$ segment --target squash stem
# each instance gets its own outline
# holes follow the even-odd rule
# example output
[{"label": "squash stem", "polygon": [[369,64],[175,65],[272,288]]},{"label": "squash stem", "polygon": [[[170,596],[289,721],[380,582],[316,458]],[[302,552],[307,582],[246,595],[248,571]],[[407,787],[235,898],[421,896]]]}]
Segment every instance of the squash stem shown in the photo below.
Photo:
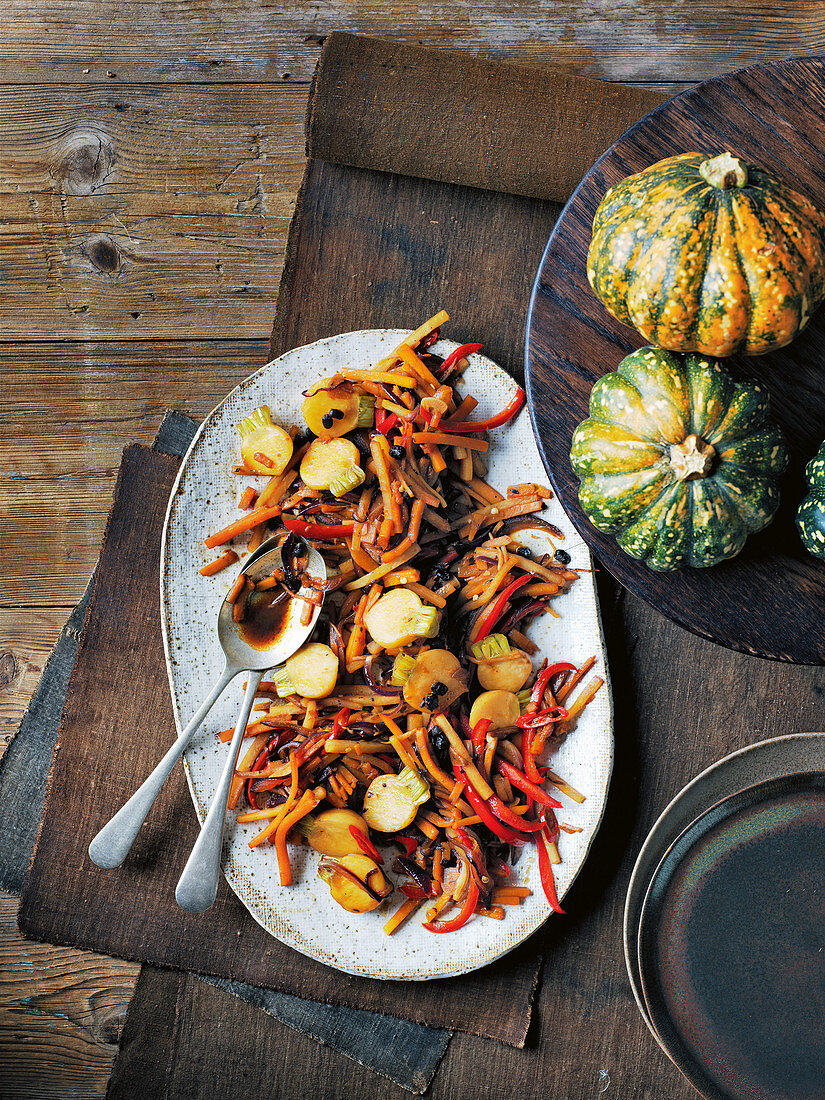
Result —
[{"label": "squash stem", "polygon": [[671,445],[669,455],[671,468],[679,481],[687,481],[705,477],[710,473],[716,454],[714,447],[697,435],[693,434],[687,436],[683,442]]},{"label": "squash stem", "polygon": [[699,168],[700,175],[712,186],[722,190],[744,187],[747,183],[748,177],[746,165],[739,159],[728,152],[725,152],[717,156],[704,161]]}]

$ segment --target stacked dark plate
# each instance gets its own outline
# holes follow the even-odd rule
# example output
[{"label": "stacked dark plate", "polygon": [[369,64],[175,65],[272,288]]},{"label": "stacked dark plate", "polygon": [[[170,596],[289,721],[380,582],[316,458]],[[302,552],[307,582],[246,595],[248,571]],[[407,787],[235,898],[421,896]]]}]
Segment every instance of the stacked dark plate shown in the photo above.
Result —
[{"label": "stacked dark plate", "polygon": [[825,1096],[825,733],[810,733],[763,741],[724,758],[692,781],[668,806],[649,833],[633,871],[625,908],[624,947],[631,984],[642,1014],[658,1043],[697,1090],[709,1100],[811,1100]]}]

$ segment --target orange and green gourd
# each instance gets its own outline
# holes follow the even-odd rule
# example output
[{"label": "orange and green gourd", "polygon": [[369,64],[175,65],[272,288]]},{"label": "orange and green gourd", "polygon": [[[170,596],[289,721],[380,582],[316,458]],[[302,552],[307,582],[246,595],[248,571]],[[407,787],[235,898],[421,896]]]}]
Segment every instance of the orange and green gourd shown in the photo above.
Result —
[{"label": "orange and green gourd", "polygon": [[716,156],[689,153],[663,160],[619,182],[607,192],[595,215],[587,265],[588,278],[595,293],[617,319],[636,328],[647,341],[665,349],[724,357],[739,352],[758,356],[786,345],[802,330],[825,293],[825,216],[806,198],[753,164],[726,152]]},{"label": "orange and green gourd", "polygon": [[659,571],[712,566],[739,553],[750,535],[771,523],[779,504],[778,479],[787,466],[788,452],[780,429],[770,420],[768,394],[759,386],[735,381],[718,361],[697,354],[683,356],[647,346],[626,357],[615,371],[597,380],[590,395],[590,416],[574,431],[571,454],[572,467],[580,479],[579,499],[584,512],[598,529],[614,536],[623,551]]},{"label": "orange and green gourd", "polygon": [[798,508],[796,519],[797,527],[804,546],[813,555],[825,561],[825,443],[823,443],[816,454],[806,465],[805,476],[809,491]]}]

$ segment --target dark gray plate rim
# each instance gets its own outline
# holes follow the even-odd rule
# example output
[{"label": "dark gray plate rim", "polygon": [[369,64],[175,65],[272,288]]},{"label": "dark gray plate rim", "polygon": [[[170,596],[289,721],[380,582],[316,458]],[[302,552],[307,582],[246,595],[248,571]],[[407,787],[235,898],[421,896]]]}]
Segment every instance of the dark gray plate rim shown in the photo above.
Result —
[{"label": "dark gray plate rim", "polygon": [[774,799],[802,788],[816,786],[821,790],[825,782],[825,770],[792,773],[763,781],[729,795],[709,807],[685,828],[664,853],[645,891],[637,934],[637,953],[642,995],[649,1022],[661,1047],[688,1081],[708,1100],[732,1100],[731,1094],[720,1087],[706,1072],[690,1051],[657,988],[655,958],[657,929],[664,901],[677,870],[692,849],[707,833],[744,809],[765,804]]},{"label": "dark gray plate rim", "polygon": [[765,781],[794,774],[825,771],[825,732],[810,732],[789,734],[761,741],[738,750],[709,766],[688,783],[667,805],[649,832],[637,858],[630,880],[624,909],[623,936],[625,959],[632,992],[645,1022],[659,1045],[661,1041],[650,1020],[644,1000],[638,959],[637,936],[644,898],[650,881],[664,854],[687,827],[710,807],[731,795]]}]

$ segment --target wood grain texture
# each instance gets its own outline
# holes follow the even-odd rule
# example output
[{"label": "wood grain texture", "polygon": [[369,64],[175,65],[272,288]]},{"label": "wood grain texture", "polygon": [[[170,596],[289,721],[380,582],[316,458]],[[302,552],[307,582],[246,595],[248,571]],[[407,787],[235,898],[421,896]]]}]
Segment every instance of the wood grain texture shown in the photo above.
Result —
[{"label": "wood grain texture", "polygon": [[292,204],[303,165],[302,119],[307,89],[280,85],[200,87],[144,85],[127,89],[95,85],[75,88],[62,100],[55,85],[31,89],[10,86],[0,87],[0,111],[4,120],[4,156],[0,174],[4,259],[0,279],[0,339],[185,338],[255,338],[264,334],[270,325]]},{"label": "wood grain texture", "polygon": [[197,342],[173,341],[160,346],[150,342],[114,341],[73,344],[53,342],[0,345],[0,362],[4,399],[0,417],[0,487],[10,515],[21,519],[5,523],[4,552],[7,556],[0,606],[68,606],[79,600],[96,562],[124,440],[149,444],[167,407],[185,409],[200,421],[237,383],[266,363],[269,345],[261,340]]},{"label": "wood grain texture", "polygon": [[569,453],[573,430],[588,414],[589,391],[597,378],[615,369],[624,355],[645,341],[609,315],[589,288],[584,267],[594,212],[607,189],[623,177],[668,156],[687,151],[729,149],[790,183],[825,209],[825,177],[820,150],[825,149],[825,66],[821,60],[776,63],[715,79],[664,104],[632,129],[588,174],[555,229],[538,274],[531,305],[528,356],[528,384],[539,445],[557,491],[574,524],[604,564],[622,583],[688,629],[737,649],[778,659],[817,664],[825,662],[825,569],[803,549],[793,522],[803,491],[802,470],[825,436],[825,388],[823,384],[825,313],[820,309],[800,337],[778,352],[756,358],[735,357],[729,361],[735,374],[762,383],[771,394],[772,414],[786,433],[792,460],[782,482],[782,505],[771,527],[751,538],[739,557],[709,569],[657,574],[622,552],[612,538],[594,529],[580,508]]},{"label": "wood grain texture", "polygon": [[428,5],[420,0],[383,0],[379,4],[356,0],[338,0],[329,6],[258,0],[227,6],[213,0],[193,5],[181,0],[150,0],[146,4],[99,2],[80,9],[66,0],[43,0],[33,8],[18,0],[7,4],[0,81],[14,83],[104,80],[143,83],[154,80],[203,82],[309,80],[324,36],[336,29],[430,46],[448,46],[493,59],[551,66],[594,78],[634,82],[699,80],[758,60],[818,52],[825,41],[825,5],[819,0],[791,0],[752,7],[708,0],[675,5],[659,0],[618,4],[604,0],[555,0],[551,6],[537,6],[529,0],[459,0],[448,7]]},{"label": "wood grain texture", "polygon": [[52,609],[32,609],[23,617],[18,610],[0,609],[0,757],[19,722],[31,695],[37,685],[44,666],[68,615],[66,608]]},{"label": "wood grain texture", "polygon": [[128,1006],[140,969],[135,964],[25,940],[15,927],[18,899],[0,892],[0,1065],[2,1069],[2,1096],[6,1100],[91,1100],[104,1094]]}]

